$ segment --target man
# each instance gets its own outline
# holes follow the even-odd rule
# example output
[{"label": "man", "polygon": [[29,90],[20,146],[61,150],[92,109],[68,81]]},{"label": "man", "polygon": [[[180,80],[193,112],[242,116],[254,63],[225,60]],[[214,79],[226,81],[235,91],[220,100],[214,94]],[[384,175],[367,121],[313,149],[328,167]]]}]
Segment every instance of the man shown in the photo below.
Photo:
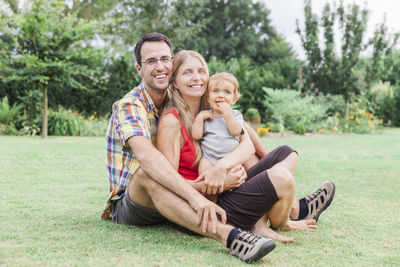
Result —
[{"label": "man", "polygon": [[[208,200],[186,183],[161,152],[154,147],[158,119],[168,98],[168,89],[172,66],[172,44],[166,36],[158,33],[145,34],[135,47],[136,67],[143,80],[138,86],[113,105],[113,111],[107,133],[107,157],[110,189],[102,217],[118,223],[138,225],[148,225],[163,222],[165,218],[193,231],[215,239],[227,246],[232,254],[249,263],[258,260],[275,248],[275,243],[270,239],[254,235],[225,224],[226,218],[225,211],[212,202]],[[220,169],[228,169],[232,167],[227,164],[209,170],[206,176],[217,175]],[[209,185],[213,190],[221,185]]]}]

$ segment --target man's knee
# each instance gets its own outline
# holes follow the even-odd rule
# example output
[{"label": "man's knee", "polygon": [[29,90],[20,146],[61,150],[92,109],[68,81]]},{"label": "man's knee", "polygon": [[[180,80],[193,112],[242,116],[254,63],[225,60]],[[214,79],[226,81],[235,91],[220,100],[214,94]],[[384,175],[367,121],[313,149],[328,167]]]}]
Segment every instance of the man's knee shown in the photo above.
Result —
[{"label": "man's knee", "polygon": [[151,199],[151,192],[152,192],[151,188],[155,182],[150,178],[148,176],[140,167],[135,173],[132,178],[132,179],[128,185],[129,197],[131,200],[138,204],[148,208],[153,208],[154,206]]},{"label": "man's knee", "polygon": [[150,177],[144,172],[142,168],[139,168],[135,173],[133,179],[134,183],[133,186],[141,187],[151,198],[156,197],[158,192],[163,189],[163,186]]}]

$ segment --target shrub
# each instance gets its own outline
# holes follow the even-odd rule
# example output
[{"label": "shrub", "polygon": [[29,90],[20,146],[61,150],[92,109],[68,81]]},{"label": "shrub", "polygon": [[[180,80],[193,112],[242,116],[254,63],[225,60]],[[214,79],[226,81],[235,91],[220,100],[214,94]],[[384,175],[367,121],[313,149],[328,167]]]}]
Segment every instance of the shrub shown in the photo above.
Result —
[{"label": "shrub", "polygon": [[20,123],[18,123],[22,126],[19,129],[19,135],[23,135],[34,136],[40,134],[41,132],[40,126],[42,125],[42,120],[43,118],[38,116],[32,120],[29,119],[29,115],[28,117],[24,111],[24,115],[19,118]]},{"label": "shrub", "polygon": [[375,131],[382,123],[382,121],[377,119],[372,113],[373,109],[372,105],[365,96],[361,95],[357,96],[353,96],[347,107],[347,115],[339,121],[339,126],[340,130],[344,132],[361,133],[370,133]]},{"label": "shrub", "polygon": [[395,116],[395,102],[393,86],[388,82],[384,82],[380,81],[372,85],[370,90],[370,94],[371,98],[374,103],[375,114],[386,123],[390,125]]},{"label": "shrub", "polygon": [[281,127],[280,123],[267,122],[269,123],[266,124],[269,129],[270,127],[270,131],[273,132],[279,132],[281,131]]},{"label": "shrub", "polygon": [[302,124],[297,124],[296,126],[295,124],[293,131],[294,129],[294,132],[300,135],[304,135],[306,132],[306,127]]},{"label": "shrub", "polygon": [[320,126],[320,123],[328,117],[326,113],[327,109],[325,105],[313,102],[313,96],[309,95],[302,97],[298,91],[285,89],[277,90],[266,88],[264,88],[268,95],[266,103],[272,113],[271,117],[269,119],[271,122],[281,124],[280,131],[283,127],[289,130],[295,131],[295,126],[301,124],[306,128],[306,132],[316,132]]},{"label": "shrub", "polygon": [[398,127],[399,125],[400,127],[400,84],[394,88],[394,112],[393,125]]},{"label": "shrub", "polygon": [[260,124],[261,120],[260,114],[258,110],[255,108],[249,108],[244,115],[244,119],[252,124],[256,125]]},{"label": "shrub", "polygon": [[48,135],[65,136],[78,136],[79,134],[80,127],[83,123],[83,118],[81,118],[77,112],[74,112],[71,110],[60,107],[57,111],[50,109],[48,116]]},{"label": "shrub", "polygon": [[326,114],[329,116],[335,116],[335,114],[337,114],[342,117],[346,116],[345,115],[346,107],[346,102],[343,96],[342,95],[338,95],[324,94],[321,93],[317,96],[312,99],[313,104],[318,104],[322,105],[326,107]]},{"label": "shrub", "polygon": [[105,135],[106,129],[108,123],[106,119],[99,119],[95,117],[96,114],[91,115],[89,118],[85,118],[84,116],[79,114],[78,112],[62,108],[64,107],[59,107],[57,111],[49,110],[49,135],[70,136],[98,136]]},{"label": "shrub", "polygon": [[20,114],[22,107],[22,105],[19,105],[15,104],[12,106],[10,106],[8,100],[7,96],[5,96],[0,103],[0,122],[1,124],[10,125],[18,114]]},{"label": "shrub", "polygon": [[13,125],[9,125],[1,124],[0,122],[0,135],[17,135],[18,132]]}]

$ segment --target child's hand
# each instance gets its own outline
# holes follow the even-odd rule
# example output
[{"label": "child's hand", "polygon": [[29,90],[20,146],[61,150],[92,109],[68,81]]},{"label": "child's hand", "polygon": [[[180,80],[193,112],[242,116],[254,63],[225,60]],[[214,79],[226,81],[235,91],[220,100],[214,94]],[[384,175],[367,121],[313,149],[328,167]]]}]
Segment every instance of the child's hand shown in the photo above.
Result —
[{"label": "child's hand", "polygon": [[217,112],[223,114],[225,117],[225,115],[232,114],[232,109],[230,105],[225,102],[220,102],[216,104],[217,107],[215,108]]},{"label": "child's hand", "polygon": [[202,111],[195,117],[199,118],[204,121],[204,120],[211,119],[212,121],[213,117],[211,112],[207,110],[204,110]]}]

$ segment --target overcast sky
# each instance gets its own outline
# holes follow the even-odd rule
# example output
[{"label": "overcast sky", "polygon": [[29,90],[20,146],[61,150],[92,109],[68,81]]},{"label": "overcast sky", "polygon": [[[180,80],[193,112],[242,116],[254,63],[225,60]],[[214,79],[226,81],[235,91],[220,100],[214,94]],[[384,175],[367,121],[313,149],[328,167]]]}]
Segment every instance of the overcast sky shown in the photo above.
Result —
[{"label": "overcast sky", "polygon": [[[265,3],[267,8],[271,11],[270,16],[273,25],[279,33],[281,33],[292,46],[294,50],[301,59],[304,59],[304,52],[301,45],[299,36],[295,33],[296,25],[296,19],[299,19],[301,27],[304,27],[304,0],[263,0]],[[384,19],[384,15],[386,12],[386,25],[390,31],[400,32],[400,0],[369,0],[365,1],[343,0],[344,6],[355,3],[363,7],[366,2],[368,10],[370,10],[367,29],[367,38],[371,37],[376,25],[380,24]],[[312,0],[312,5],[313,13],[317,13],[319,18],[322,13],[322,8],[327,2],[331,3],[335,2],[332,0]],[[335,1],[338,5],[339,1]]]}]

